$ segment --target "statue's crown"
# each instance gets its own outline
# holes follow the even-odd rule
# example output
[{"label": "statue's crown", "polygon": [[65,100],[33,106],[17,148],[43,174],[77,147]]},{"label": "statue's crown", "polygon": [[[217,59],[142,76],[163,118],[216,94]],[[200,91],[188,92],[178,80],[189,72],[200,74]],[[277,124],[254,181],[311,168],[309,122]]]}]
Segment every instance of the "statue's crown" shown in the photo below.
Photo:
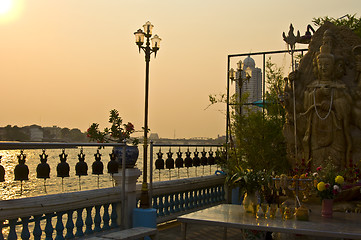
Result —
[{"label": "statue's crown", "polygon": [[328,58],[334,60],[334,56],[331,52],[331,48],[329,44],[324,44],[322,45],[321,45],[320,49],[320,53],[318,54],[317,59],[326,58]]},{"label": "statue's crown", "polygon": [[332,34],[330,30],[326,30],[324,33],[323,38],[323,42],[321,46],[320,47],[320,51],[317,57],[317,59],[324,58],[328,58],[334,60],[334,56],[331,52],[332,40]]}]

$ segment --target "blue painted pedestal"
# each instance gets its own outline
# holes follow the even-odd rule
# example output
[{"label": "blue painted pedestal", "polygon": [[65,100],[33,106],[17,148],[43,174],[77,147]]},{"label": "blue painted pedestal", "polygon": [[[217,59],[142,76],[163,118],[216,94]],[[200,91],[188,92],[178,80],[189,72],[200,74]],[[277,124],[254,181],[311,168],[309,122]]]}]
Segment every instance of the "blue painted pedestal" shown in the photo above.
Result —
[{"label": "blue painted pedestal", "polygon": [[[144,209],[139,208],[135,208],[134,210],[133,208],[133,227],[145,227],[156,228],[157,226],[156,219],[157,215],[156,213],[156,209],[152,208]],[[150,240],[150,238],[148,237],[144,238]]]}]

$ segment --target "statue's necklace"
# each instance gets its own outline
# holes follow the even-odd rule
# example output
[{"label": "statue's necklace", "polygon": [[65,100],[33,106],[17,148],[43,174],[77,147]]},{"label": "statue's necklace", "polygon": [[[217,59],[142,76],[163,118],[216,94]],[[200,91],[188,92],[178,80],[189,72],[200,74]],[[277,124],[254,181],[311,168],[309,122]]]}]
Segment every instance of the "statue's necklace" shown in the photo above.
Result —
[{"label": "statue's necklace", "polygon": [[331,99],[329,108],[328,112],[325,117],[321,117],[317,109],[316,100],[316,89],[314,89],[313,94],[314,106],[316,114],[321,120],[323,120],[327,119],[329,115],[331,112],[333,101],[333,93],[334,89],[332,87],[331,92]]}]

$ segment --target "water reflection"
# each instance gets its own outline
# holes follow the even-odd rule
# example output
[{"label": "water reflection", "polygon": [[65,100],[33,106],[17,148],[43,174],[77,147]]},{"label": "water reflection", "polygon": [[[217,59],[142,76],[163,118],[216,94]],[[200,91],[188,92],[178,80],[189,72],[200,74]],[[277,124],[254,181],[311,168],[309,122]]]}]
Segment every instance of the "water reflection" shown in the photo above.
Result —
[{"label": "water reflection", "polygon": [[[78,155],[80,150],[76,149],[66,149],[65,151],[68,156],[67,161],[70,167],[70,177],[61,178],[57,176],[56,167],[60,161],[59,154],[61,154],[61,150],[54,150],[46,150],[46,154],[49,155],[47,163],[50,165],[50,177],[44,181],[44,179],[38,179],[36,171],[37,166],[40,162],[40,155],[42,154],[42,150],[24,150],[24,154],[26,154],[26,164],[28,167],[30,172],[28,181],[14,181],[14,170],[19,161],[17,157],[20,153],[20,150],[8,151],[0,151],[1,157],[2,155],[1,164],[5,169],[5,182],[1,183],[2,187],[1,191],[2,199],[11,199],[15,198],[35,196],[65,192],[79,191],[79,184],[81,184],[81,190],[88,190],[98,188],[98,179],[99,181],[99,188],[112,187],[113,185],[111,176],[105,172],[103,175],[92,175],[90,170],[88,172],[88,176],[82,176],[79,181],[79,177],[75,175],[75,166],[78,161]],[[94,154],[95,148],[84,148],[85,160],[89,167],[95,161]],[[102,155],[102,161],[106,163],[109,159],[110,148],[101,149]]]},{"label": "water reflection", "polygon": [[[88,166],[88,175],[79,177],[75,175],[75,167],[78,160],[78,155],[82,149],[66,149],[64,153],[68,154],[67,161],[70,167],[70,177],[61,178],[57,176],[56,168],[60,160],[59,156],[62,152],[62,149],[49,149],[45,152],[48,156],[47,162],[50,166],[50,178],[45,180],[37,178],[36,167],[41,163],[40,156],[44,150],[23,150],[26,157],[26,164],[29,169],[29,180],[21,182],[14,180],[14,171],[15,167],[18,163],[18,156],[21,150],[6,150],[0,151],[0,156],[2,156],[1,163],[5,170],[5,182],[0,182],[1,189],[0,190],[2,200],[53,194],[65,192],[80,191],[79,183],[81,186],[81,190],[90,190],[100,188],[114,187],[114,183],[110,174],[107,173],[107,164],[110,160],[109,155],[113,148],[107,147],[100,150],[101,155],[101,160],[104,165],[104,174],[100,175],[93,175],[91,167],[95,159],[94,155],[98,149],[93,147],[83,147],[83,152],[85,155],[85,161]],[[184,178],[209,175],[213,174],[217,167],[215,166],[201,166],[199,167],[185,168],[159,171],[154,168],[153,175],[153,181],[165,181],[172,179]],[[143,147],[139,145],[139,155],[136,167],[142,170],[142,165],[143,156],[142,151]],[[154,149],[154,161],[157,159],[156,152]],[[138,182],[142,182],[142,177],[139,177]],[[193,152],[196,149],[189,149]]]}]

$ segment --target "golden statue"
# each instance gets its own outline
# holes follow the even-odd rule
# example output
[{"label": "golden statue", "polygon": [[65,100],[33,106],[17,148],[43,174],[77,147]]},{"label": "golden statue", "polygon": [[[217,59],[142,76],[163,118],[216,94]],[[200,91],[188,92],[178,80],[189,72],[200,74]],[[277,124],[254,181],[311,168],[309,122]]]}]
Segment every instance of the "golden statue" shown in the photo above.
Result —
[{"label": "golden statue", "polygon": [[[289,74],[289,80],[294,82],[296,99],[297,143],[298,155],[294,156],[293,146],[288,146],[289,157],[293,166],[302,159],[310,161],[312,170],[329,160],[341,170],[345,168],[350,161],[355,162],[361,160],[361,150],[358,146],[361,142],[361,57],[355,56],[355,52],[360,52],[361,48],[355,47],[361,44],[361,39],[348,29],[337,27],[330,22],[321,27],[314,35],[310,44],[308,53],[303,57],[297,70]],[[294,145],[295,140],[291,121],[285,125],[285,134],[286,140]],[[294,113],[288,112],[294,108],[286,105],[286,111],[289,117]],[[292,89],[285,89],[290,93]],[[294,103],[290,101],[289,105]]]}]

